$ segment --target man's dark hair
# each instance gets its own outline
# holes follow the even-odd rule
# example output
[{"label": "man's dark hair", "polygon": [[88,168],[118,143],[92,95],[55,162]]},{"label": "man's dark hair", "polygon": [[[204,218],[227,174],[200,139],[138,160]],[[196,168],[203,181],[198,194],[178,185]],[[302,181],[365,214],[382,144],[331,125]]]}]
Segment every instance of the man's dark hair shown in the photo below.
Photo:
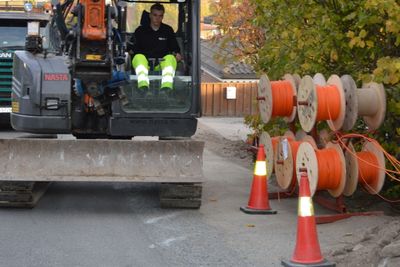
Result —
[{"label": "man's dark hair", "polygon": [[163,5],[159,3],[156,3],[152,5],[150,9],[150,13],[151,12],[154,10],[163,11],[161,12],[165,13],[165,9]]}]

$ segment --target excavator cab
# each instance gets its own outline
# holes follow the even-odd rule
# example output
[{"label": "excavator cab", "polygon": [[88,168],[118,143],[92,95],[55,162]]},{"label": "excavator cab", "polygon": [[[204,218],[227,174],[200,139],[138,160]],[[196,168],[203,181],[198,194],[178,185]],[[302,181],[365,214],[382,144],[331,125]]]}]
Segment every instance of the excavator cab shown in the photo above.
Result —
[{"label": "excavator cab", "polygon": [[[38,133],[71,133],[79,138],[129,138],[135,136],[183,137],[190,137],[195,133],[197,126],[197,118],[200,114],[199,17],[199,0],[171,0],[159,1],[141,0],[117,1],[95,0],[83,0],[79,1],[67,0],[54,5],[54,22],[57,26],[62,43],[62,55],[46,53],[32,53],[25,51],[17,51],[14,65],[13,110],[11,117],[12,126],[19,131]],[[131,67],[131,58],[129,48],[134,40],[130,38],[137,26],[147,20],[141,15],[150,10],[150,6],[158,2],[165,7],[164,23],[170,25],[174,30],[183,58],[178,64],[171,91],[160,93],[162,74],[157,67],[163,59],[149,59],[152,65],[149,75],[150,84],[148,92],[144,94],[138,89],[138,77]]]},{"label": "excavator cab", "polygon": [[[145,94],[138,86],[138,76],[133,69],[130,78],[130,83],[122,88],[127,96],[127,103],[123,105],[114,105],[113,107],[117,112],[114,121],[132,119],[145,124],[152,123],[153,126],[144,126],[153,132],[155,127],[161,132],[161,136],[190,136],[195,133],[196,123],[194,117],[199,115],[200,111],[199,98],[199,62],[198,41],[199,32],[198,23],[198,1],[181,1],[166,1],[162,3],[165,8],[164,18],[163,22],[174,28],[175,35],[181,50],[182,60],[177,62],[177,66],[173,82],[173,88],[165,91],[161,91],[161,85],[162,75],[159,65],[165,59],[161,58],[148,58],[150,70],[149,71],[149,89]],[[149,23],[149,17],[150,7],[157,1],[131,1],[127,7],[127,30],[132,37],[137,26]],[[131,37],[129,47],[135,45],[135,40]],[[141,16],[130,15],[132,14],[141,14]]]}]

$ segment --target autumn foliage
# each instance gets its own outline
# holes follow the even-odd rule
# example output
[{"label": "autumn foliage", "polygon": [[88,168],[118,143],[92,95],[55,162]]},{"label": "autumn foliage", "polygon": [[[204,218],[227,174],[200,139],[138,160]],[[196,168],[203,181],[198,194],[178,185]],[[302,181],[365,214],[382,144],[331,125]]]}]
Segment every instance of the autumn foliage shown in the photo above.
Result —
[{"label": "autumn foliage", "polygon": [[[357,81],[359,88],[365,82],[373,80],[384,84],[387,94],[387,112],[385,122],[374,135],[390,153],[400,159],[400,2],[395,0],[358,0],[354,1],[340,0],[303,0],[295,1],[273,0],[266,1],[262,0],[220,0],[216,8],[218,20],[216,20],[225,34],[222,38],[226,47],[233,44],[235,57],[248,60],[257,71],[268,73],[269,78],[278,79],[285,73],[314,74],[321,71],[327,78],[332,74],[344,75],[349,73]],[[366,126],[360,121],[357,125],[357,131],[368,132]],[[259,129],[265,126],[256,125]]]}]

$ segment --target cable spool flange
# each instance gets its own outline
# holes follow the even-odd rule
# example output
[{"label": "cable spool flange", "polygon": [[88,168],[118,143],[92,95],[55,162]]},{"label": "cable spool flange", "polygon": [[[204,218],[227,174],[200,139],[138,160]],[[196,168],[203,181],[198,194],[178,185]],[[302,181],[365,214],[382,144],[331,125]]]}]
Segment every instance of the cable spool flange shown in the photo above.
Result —
[{"label": "cable spool flange", "polygon": [[271,105],[272,107],[272,99],[268,93],[267,95],[267,91],[271,91],[270,84],[268,77],[266,75],[262,75],[258,83],[258,95],[257,97],[260,115],[262,120],[264,123],[268,123],[271,118],[272,112]]},{"label": "cable spool flange", "polygon": [[[339,145],[331,143],[327,143],[327,148],[322,150],[315,150],[311,144],[305,142],[300,145],[296,158],[296,172],[298,183],[299,181],[301,172],[298,170],[306,168],[310,183],[310,190],[312,195],[318,190],[327,190],[333,197],[337,197],[341,195],[343,191],[345,185],[346,179],[346,170],[343,153]],[[339,176],[334,177],[338,181],[329,181],[323,180],[328,178],[326,174],[331,174],[328,170],[324,169],[320,169],[320,166],[326,166],[330,164],[332,159],[322,158],[319,154],[328,152],[329,149],[329,152],[334,152],[336,157],[339,164],[337,167],[338,169],[334,173]],[[328,186],[333,183],[336,182],[336,185],[332,187]]]},{"label": "cable spool flange", "polygon": [[328,130],[326,129],[322,129],[319,133],[318,147],[326,148],[327,143],[331,141],[332,137]]},{"label": "cable spool flange", "polygon": [[346,166],[346,184],[342,195],[349,196],[353,195],[356,190],[358,182],[358,162],[356,156],[356,152],[352,143],[350,142],[348,146],[347,145],[347,150],[343,153],[345,154]]},{"label": "cable spool flange", "polygon": [[316,73],[313,77],[313,80],[316,85],[325,86],[326,84],[326,80],[324,76],[322,76],[324,75],[320,73]]},{"label": "cable spool flange", "polygon": [[[384,184],[385,178],[385,160],[383,152],[372,142],[366,142],[363,146],[362,152],[355,152],[354,148],[351,143],[348,147],[349,149],[345,154],[346,158],[347,178],[345,189],[343,193],[346,196],[351,196],[355,191],[357,187],[358,183],[364,184],[364,188],[371,194],[378,194],[381,190]],[[376,174],[374,178],[371,174],[365,169],[370,167],[375,168]],[[371,156],[365,157],[367,153]],[[366,179],[368,181],[363,181]]]},{"label": "cable spool flange", "polygon": [[298,91],[297,98],[297,111],[299,119],[302,129],[306,132],[310,132],[314,126],[316,122],[318,104],[316,90],[314,82],[311,76],[307,75],[302,78]]},{"label": "cable spool flange", "polygon": [[259,138],[259,143],[264,145],[265,155],[266,155],[267,173],[267,178],[269,179],[271,176],[273,172],[273,164],[274,156],[273,147],[270,135],[266,132],[264,132],[266,131],[262,132]]},{"label": "cable spool flange", "polygon": [[337,75],[331,75],[327,82],[327,86],[316,85],[310,76],[303,77],[299,87],[297,101],[298,115],[302,129],[307,132],[311,132],[317,121],[327,120],[329,127],[333,130],[340,130],[343,124],[345,113],[345,97],[341,80]]},{"label": "cable spool flange", "polygon": [[[295,100],[297,92],[296,88],[296,81],[293,76],[288,74],[284,76],[284,80],[280,81],[270,81],[267,75],[263,74],[260,78],[258,85],[258,95],[257,99],[259,107],[260,115],[263,123],[268,123],[272,117],[284,117],[285,121],[289,122],[293,121],[296,115],[296,109]],[[275,89],[278,86],[282,86],[286,89],[289,89],[284,91]],[[276,94],[282,93],[283,91],[285,94],[284,96],[279,95],[280,97]],[[279,110],[283,105],[283,110]],[[279,98],[283,97],[283,99]]]},{"label": "cable spool flange", "polygon": [[341,78],[343,84],[343,88],[345,93],[346,101],[346,107],[345,118],[342,129],[346,131],[350,130],[353,128],[358,116],[358,104],[357,97],[356,93],[357,87],[355,82],[350,75],[343,75]]},{"label": "cable spool flange", "polygon": [[317,143],[316,142],[312,136],[310,135],[306,135],[304,136],[299,140],[302,142],[307,142],[313,146],[315,148],[313,149],[318,149]]},{"label": "cable spool flange", "polygon": [[[295,86],[296,90],[298,89],[301,81],[301,79],[300,75],[296,74],[294,74],[290,76],[294,77],[293,78],[295,82]],[[285,76],[284,77],[285,79]]]},{"label": "cable spool flange", "polygon": [[304,141],[299,147],[296,157],[296,174],[298,183],[299,183],[301,176],[302,171],[299,170],[306,168],[310,186],[310,192],[312,197],[315,193],[317,188],[318,178],[318,164],[316,154],[312,145]]},{"label": "cable spool flange", "polygon": [[271,138],[271,140],[273,151],[273,171],[275,174],[275,162],[277,158],[278,148],[278,146],[282,139],[286,139],[285,138],[292,141],[293,140],[295,140],[295,137],[293,133],[289,130],[285,132],[283,136],[276,136]]},{"label": "cable spool flange", "polygon": [[295,139],[299,141],[302,140],[303,137],[307,135],[307,134],[304,130],[300,129],[298,130],[297,130],[295,135]]}]

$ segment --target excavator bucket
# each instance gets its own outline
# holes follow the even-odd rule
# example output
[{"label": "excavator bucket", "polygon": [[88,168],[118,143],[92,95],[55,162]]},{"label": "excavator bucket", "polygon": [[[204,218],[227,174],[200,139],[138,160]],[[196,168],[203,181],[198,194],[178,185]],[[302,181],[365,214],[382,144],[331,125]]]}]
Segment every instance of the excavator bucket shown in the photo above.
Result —
[{"label": "excavator bucket", "polygon": [[202,170],[204,142],[188,140],[137,141],[133,140],[116,140],[96,139],[92,140],[42,139],[4,139],[0,140],[0,182],[0,206],[35,206],[35,187],[43,189],[43,182],[71,182],[151,182],[162,183],[160,197],[161,205],[167,207],[179,207],[198,208],[201,203],[201,185],[203,178]]}]

